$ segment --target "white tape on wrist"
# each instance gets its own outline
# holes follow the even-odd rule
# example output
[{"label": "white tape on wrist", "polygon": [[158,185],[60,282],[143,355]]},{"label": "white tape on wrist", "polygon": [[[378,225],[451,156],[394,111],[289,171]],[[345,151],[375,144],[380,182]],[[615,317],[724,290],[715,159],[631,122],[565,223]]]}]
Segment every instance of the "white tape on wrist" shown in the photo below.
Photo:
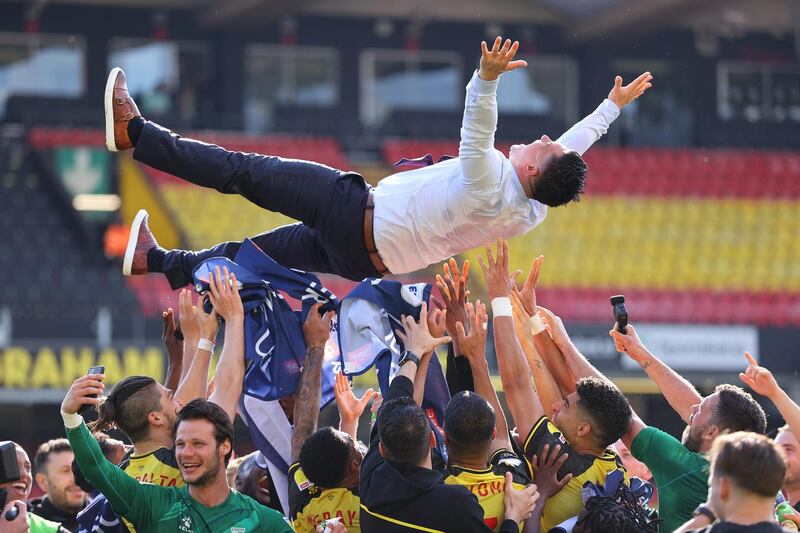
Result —
[{"label": "white tape on wrist", "polygon": [[213,352],[215,345],[215,343],[207,339],[200,339],[197,346],[198,350],[203,350],[211,352]]},{"label": "white tape on wrist", "polygon": [[534,335],[538,334],[545,331],[545,324],[537,312],[535,315],[530,318],[530,324]]},{"label": "white tape on wrist", "polygon": [[65,427],[71,429],[80,426],[84,419],[80,414],[76,413],[67,413],[62,410],[61,415],[64,422]]},{"label": "white tape on wrist", "polygon": [[498,297],[491,300],[491,305],[494,318],[495,317],[512,317],[512,307],[511,302],[509,297]]}]

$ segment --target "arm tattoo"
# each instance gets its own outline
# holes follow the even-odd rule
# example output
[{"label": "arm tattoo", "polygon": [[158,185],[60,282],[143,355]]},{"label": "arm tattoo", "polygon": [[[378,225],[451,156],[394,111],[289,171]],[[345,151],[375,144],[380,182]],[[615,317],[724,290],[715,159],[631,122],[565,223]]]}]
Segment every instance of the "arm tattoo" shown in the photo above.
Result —
[{"label": "arm tattoo", "polygon": [[651,358],[641,364],[641,368],[644,370],[647,370],[652,364],[653,363],[653,359]]},{"label": "arm tattoo", "polygon": [[312,346],[308,350],[296,395],[294,410],[294,425],[292,433],[292,461],[296,461],[299,457],[300,449],[305,441],[316,429],[318,420],[321,391],[321,372],[324,347]]}]

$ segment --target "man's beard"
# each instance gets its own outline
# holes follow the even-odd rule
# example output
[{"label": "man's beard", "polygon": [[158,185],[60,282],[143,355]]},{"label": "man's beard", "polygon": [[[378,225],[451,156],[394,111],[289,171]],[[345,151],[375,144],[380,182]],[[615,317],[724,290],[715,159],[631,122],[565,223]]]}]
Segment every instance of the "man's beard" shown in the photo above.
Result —
[{"label": "man's beard", "polygon": [[215,460],[214,463],[202,474],[193,482],[187,482],[187,484],[197,487],[202,487],[206,486],[210,484],[214,481],[218,474],[220,469],[221,462],[218,455],[214,455]]},{"label": "man's beard", "polygon": [[693,434],[691,426],[687,426],[682,436],[682,443],[688,450],[692,452],[699,453],[702,444],[702,440],[697,434]]}]

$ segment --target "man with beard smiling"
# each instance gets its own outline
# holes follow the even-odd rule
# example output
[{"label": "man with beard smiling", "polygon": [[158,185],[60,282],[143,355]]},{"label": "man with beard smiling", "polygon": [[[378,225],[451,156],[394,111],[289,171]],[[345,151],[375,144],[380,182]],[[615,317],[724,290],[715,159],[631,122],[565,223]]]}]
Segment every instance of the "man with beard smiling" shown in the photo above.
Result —
[{"label": "man with beard smiling", "polygon": [[763,410],[747,392],[737,386],[726,384],[718,385],[712,394],[703,398],[690,383],[646,349],[633,327],[629,324],[625,335],[615,329],[610,332],[618,351],[623,352],[636,361],[656,384],[670,405],[687,424],[680,442],[668,433],[644,424],[640,418],[634,414],[630,425],[622,440],[637,459],[645,463],[652,473],[659,490],[659,515],[664,520],[662,531],[673,531],[692,517],[695,510],[702,514],[708,512],[701,506],[708,498],[709,461],[707,456],[715,439],[721,434],[739,431],[748,431],[763,434],[766,430],[766,418]]},{"label": "man with beard smiling", "polygon": [[183,407],[178,416],[175,441],[175,454],[185,486],[180,488],[141,484],[104,458],[98,444],[77,412],[84,403],[93,403],[93,395],[102,394],[102,375],[88,375],[76,380],[62,403],[61,412],[79,466],[87,479],[107,497],[114,509],[131,522],[138,531],[187,533],[200,531],[208,533],[231,530],[246,533],[256,531],[286,533],[293,531],[287,520],[278,513],[229,488],[224,467],[230,459],[233,449],[233,423],[223,408],[204,399],[195,399]]},{"label": "man with beard smiling", "polygon": [[[18,480],[7,483],[0,486],[7,491],[7,503],[17,502],[18,506],[24,505],[30,494],[32,487],[32,468],[30,459],[24,449],[19,444],[15,444],[17,460],[20,476]],[[5,519],[5,508],[0,517],[0,531],[25,531],[24,519],[26,520],[30,533],[67,533],[67,531],[57,523],[47,520],[31,512],[25,512],[24,509],[19,509],[20,513],[15,520],[10,522]]]},{"label": "man with beard smiling", "polygon": [[63,438],[50,440],[40,445],[34,458],[35,472],[35,480],[40,489],[44,492],[44,496],[30,502],[31,511],[37,515],[52,521],[61,523],[63,527],[71,531],[78,531],[77,515],[85,506],[87,502],[87,494],[81,490],[75,482],[71,466],[74,455],[68,441]]}]

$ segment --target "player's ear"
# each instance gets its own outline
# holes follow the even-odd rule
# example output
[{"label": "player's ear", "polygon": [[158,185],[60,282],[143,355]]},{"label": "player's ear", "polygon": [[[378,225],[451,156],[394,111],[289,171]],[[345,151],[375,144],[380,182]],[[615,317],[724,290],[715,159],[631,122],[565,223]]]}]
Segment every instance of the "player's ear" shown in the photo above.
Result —
[{"label": "player's ear", "polygon": [[379,444],[379,451],[382,457],[386,458],[387,457],[384,445],[382,441],[380,441]]},{"label": "player's ear", "polygon": [[534,163],[528,163],[524,165],[524,170],[526,175],[530,177],[535,177],[539,175],[540,174],[540,170],[538,166]]}]

